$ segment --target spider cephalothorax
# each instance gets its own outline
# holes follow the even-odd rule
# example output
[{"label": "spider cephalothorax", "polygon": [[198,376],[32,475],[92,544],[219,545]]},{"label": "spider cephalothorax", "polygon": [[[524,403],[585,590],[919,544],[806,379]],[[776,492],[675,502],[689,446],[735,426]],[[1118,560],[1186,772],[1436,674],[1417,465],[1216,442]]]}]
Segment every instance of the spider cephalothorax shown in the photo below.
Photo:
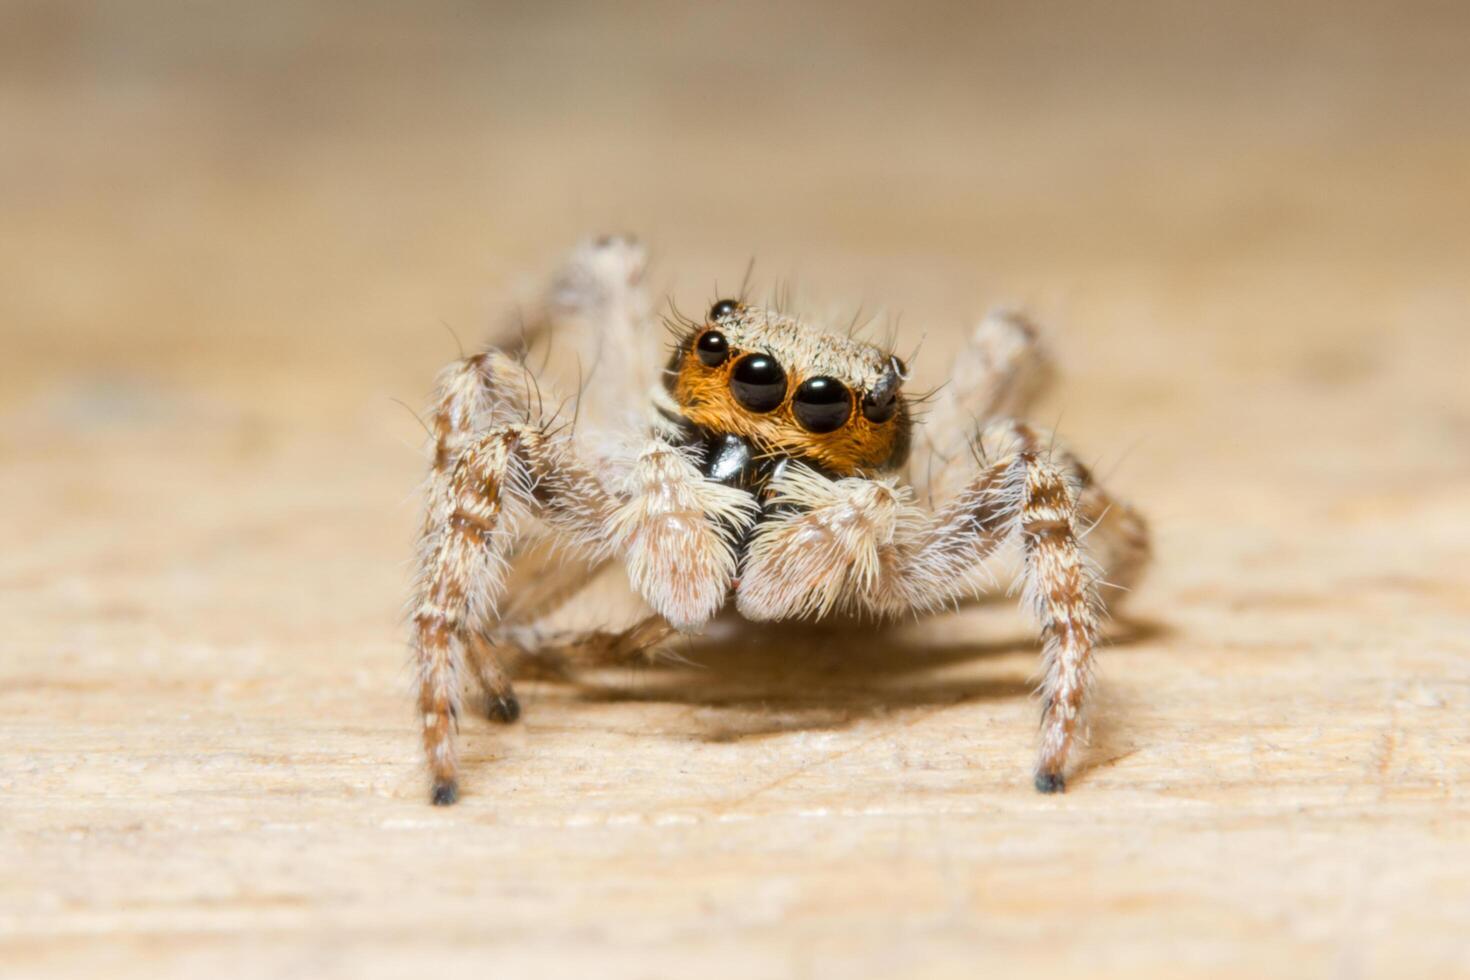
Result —
[{"label": "spider cephalothorax", "polygon": [[756,457],[799,459],[835,477],[892,470],[903,464],[909,448],[911,421],[901,389],[906,374],[902,361],[874,346],[814,328],[794,317],[748,307],[734,300],[721,300],[712,307],[705,323],[680,341],[665,373],[665,385],[683,420],[728,444],[732,437],[744,443]]},{"label": "spider cephalothorax", "polygon": [[[838,610],[886,621],[947,608],[979,592],[977,571],[1008,540],[1021,545],[1023,596],[1041,625],[1043,727],[1034,783],[1042,792],[1062,789],[1064,764],[1077,735],[1101,611],[1100,583],[1126,585],[1138,576],[1148,554],[1147,530],[1139,514],[1102,491],[1086,468],[1051,439],[1018,420],[1045,375],[1033,327],[1010,313],[989,317],[975,329],[918,440],[902,389],[907,369],[892,353],[775,312],[721,299],[677,341],[641,430],[608,439],[608,422],[588,440],[543,413],[545,388],[513,357],[493,347],[445,369],[434,419],[435,444],[413,617],[424,739],[437,803],[452,803],[458,795],[453,739],[464,672],[475,673],[487,695],[491,717],[510,722],[520,714],[509,672],[545,640],[523,602],[503,616],[508,568],[531,522],[593,561],[620,561],[651,615],[625,632],[597,632],[556,646],[605,663],[641,656],[675,632],[696,633],[726,607],[751,620],[818,619]],[[587,407],[629,408],[637,392],[609,384],[642,376],[636,355],[648,331],[641,248],[613,237],[580,247],[552,291],[551,318],[566,314],[579,323],[601,379]]]}]

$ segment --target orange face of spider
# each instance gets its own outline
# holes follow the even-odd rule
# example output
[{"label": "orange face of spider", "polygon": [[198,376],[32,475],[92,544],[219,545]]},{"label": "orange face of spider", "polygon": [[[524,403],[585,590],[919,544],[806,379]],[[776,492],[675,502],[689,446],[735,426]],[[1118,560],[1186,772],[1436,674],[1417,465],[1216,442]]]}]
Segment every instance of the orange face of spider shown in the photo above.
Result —
[{"label": "orange face of spider", "polygon": [[769,455],[809,458],[839,477],[900,466],[907,455],[911,422],[900,390],[905,368],[899,360],[871,345],[814,330],[795,319],[723,299],[712,308],[705,324],[683,341],[670,368],[669,388],[685,419],[711,432],[741,436]]}]

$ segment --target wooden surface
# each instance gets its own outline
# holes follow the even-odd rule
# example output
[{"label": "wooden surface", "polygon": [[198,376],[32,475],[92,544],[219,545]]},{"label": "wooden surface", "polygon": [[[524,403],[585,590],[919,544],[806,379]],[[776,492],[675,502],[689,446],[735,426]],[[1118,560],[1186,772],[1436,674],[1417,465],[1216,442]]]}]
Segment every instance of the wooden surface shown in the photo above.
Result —
[{"label": "wooden surface", "polygon": [[[1254,9],[845,6],[542,8],[7,4],[0,16],[0,192],[0,976],[1363,976],[1470,975],[1470,24],[1455,5]],[[991,603],[884,640],[764,632],[698,652],[696,667],[604,674],[580,688],[527,685],[521,726],[464,723],[465,800],[448,811],[426,806],[400,616],[422,464],[418,423],[394,399],[421,406],[438,365],[514,306],[580,234],[626,227],[652,243],[657,287],[697,310],[756,258],[759,284],[795,277],[807,310],[847,317],[857,305],[896,313],[923,383],[937,382],[961,332],[989,303],[1022,302],[1047,324],[1066,380],[1043,414],[1153,517],[1160,559],[1102,659],[1094,738],[1065,797],[1031,791],[1033,641],[1014,610]]]}]

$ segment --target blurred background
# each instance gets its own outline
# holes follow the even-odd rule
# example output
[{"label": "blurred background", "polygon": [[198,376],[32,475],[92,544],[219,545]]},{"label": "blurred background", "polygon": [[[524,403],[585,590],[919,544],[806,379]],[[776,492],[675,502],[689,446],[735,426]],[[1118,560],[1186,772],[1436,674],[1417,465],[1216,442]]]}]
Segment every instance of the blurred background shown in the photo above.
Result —
[{"label": "blurred background", "polygon": [[416,399],[451,346],[441,323],[470,338],[579,237],[606,229],[633,230],[652,246],[667,292],[699,304],[756,258],[758,279],[793,278],[816,302],[892,310],[912,335],[952,332],[994,301],[1039,303],[1068,330],[1105,337],[1114,320],[1150,316],[1154,330],[1128,353],[1165,362],[1243,329],[1260,333],[1265,362],[1296,342],[1290,328],[1331,309],[1341,333],[1338,361],[1362,334],[1431,323],[1462,307],[1470,175],[1470,18],[1462,4],[885,4],[11,3],[2,8],[4,279],[0,286],[11,399],[56,367],[226,391],[280,384],[279,410],[343,412],[342,382]]},{"label": "blurred background", "polygon": [[[1464,964],[1464,884],[1447,877],[1470,849],[1439,821],[1465,812],[1467,671],[1470,457],[1470,7],[1463,3],[226,3],[0,2],[0,650],[0,787],[9,797],[0,901],[15,962],[121,968],[111,954],[56,937],[111,937],[194,968],[228,953],[291,969],[333,962],[328,947],[374,948],[356,976],[504,941],[627,967],[709,965],[700,935],[740,936],[719,962],[751,971],[845,961],[852,976],[888,966],[967,963],[976,936],[1012,965],[1170,972],[1182,965],[1261,972],[1280,951],[1342,968]],[[1024,694],[995,698],[961,685],[952,759],[914,728],[908,752],[935,761],[921,788],[864,761],[876,722],[840,698],[811,709],[846,722],[819,744],[788,732],[756,756],[716,743],[763,724],[771,684],[730,705],[584,704],[547,694],[524,742],[467,725],[472,795],[451,815],[424,813],[399,622],[423,459],[418,421],[436,369],[538,295],[548,271],[582,236],[632,231],[652,249],[654,293],[694,312],[737,285],[754,258],[756,292],[793,282],[801,309],[845,323],[859,307],[894,325],[923,386],[943,380],[948,354],[990,305],[1020,304],[1044,324],[1065,378],[1046,415],[1155,521],[1160,566],[1135,603],[1142,639],[1107,662],[1103,697],[1119,720],[1097,736],[1098,767],[1060,805],[1089,813],[1045,845],[1024,775],[1033,721]],[[747,830],[710,826],[693,798],[741,787],[764,765],[810,771],[833,749],[855,769],[815,789],[794,775],[762,796]],[[843,795],[872,821],[814,846],[794,819]],[[974,667],[1023,683],[1035,660],[1023,627],[1000,626],[1011,650]],[[656,886],[631,855],[653,846],[673,870]],[[466,842],[455,852],[412,830],[417,820]],[[1170,825],[1180,792],[1210,816]],[[878,817],[880,787],[918,810]],[[522,887],[572,850],[555,883]],[[571,804],[556,765],[584,774]],[[1260,868],[1261,855],[1291,851],[1293,868]],[[1238,946],[1204,926],[1226,915]],[[629,744],[664,761],[624,763]]]}]

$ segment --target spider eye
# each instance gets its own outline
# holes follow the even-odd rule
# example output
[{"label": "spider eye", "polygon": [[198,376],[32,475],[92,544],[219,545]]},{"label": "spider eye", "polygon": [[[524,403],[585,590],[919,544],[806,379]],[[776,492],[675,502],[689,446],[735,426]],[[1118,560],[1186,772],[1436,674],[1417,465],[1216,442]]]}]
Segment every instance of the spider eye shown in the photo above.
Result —
[{"label": "spider eye", "polygon": [[705,366],[713,368],[718,366],[726,360],[729,354],[728,340],[721,332],[711,330],[706,332],[699,337],[695,346],[696,353],[699,359]]},{"label": "spider eye", "polygon": [[816,377],[804,381],[796,390],[793,396],[792,409],[797,420],[807,430],[814,433],[827,433],[842,428],[851,414],[852,402],[847,389],[841,382],[829,377]]},{"label": "spider eye", "polygon": [[731,389],[737,401],[749,410],[762,413],[773,410],[781,404],[785,397],[786,379],[784,371],[775,359],[763,354],[751,354],[740,359],[735,365],[731,378]]},{"label": "spider eye", "polygon": [[712,306],[708,314],[708,321],[714,323],[737,312],[740,307],[739,301],[732,299],[721,299]]},{"label": "spider eye", "polygon": [[862,411],[865,418],[871,423],[880,424],[890,420],[896,412],[897,408],[896,392],[889,392],[885,397],[875,399],[874,395],[870,393],[862,398]]}]

